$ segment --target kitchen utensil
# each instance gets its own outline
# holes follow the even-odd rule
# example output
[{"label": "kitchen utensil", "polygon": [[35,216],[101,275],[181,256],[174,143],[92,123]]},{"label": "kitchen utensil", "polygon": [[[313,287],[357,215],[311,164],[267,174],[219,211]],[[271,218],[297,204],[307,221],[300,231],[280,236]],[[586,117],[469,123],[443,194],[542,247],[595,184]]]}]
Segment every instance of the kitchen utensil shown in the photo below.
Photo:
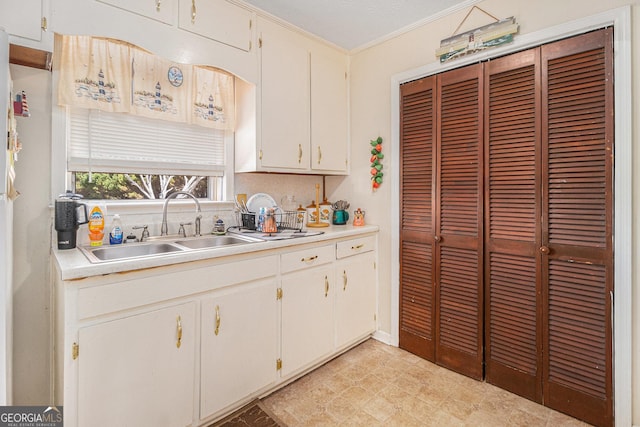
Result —
[{"label": "kitchen utensil", "polygon": [[65,194],[61,194],[55,201],[55,228],[57,232],[58,249],[71,249],[76,247],[76,236],[79,225],[88,223],[89,216],[87,210],[87,205],[77,201],[83,197],[68,190]]}]

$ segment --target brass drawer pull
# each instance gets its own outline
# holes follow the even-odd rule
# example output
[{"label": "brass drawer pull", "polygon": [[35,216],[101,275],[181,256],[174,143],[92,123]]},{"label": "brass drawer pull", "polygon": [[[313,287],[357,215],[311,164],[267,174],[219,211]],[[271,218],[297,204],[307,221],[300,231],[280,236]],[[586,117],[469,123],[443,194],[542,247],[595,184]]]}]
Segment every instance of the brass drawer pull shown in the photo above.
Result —
[{"label": "brass drawer pull", "polygon": [[343,291],[346,291],[347,286],[348,282],[348,280],[346,270],[343,270]]},{"label": "brass drawer pull", "polygon": [[191,20],[192,24],[195,24],[196,16],[196,4],[195,0],[192,0],[191,15]]},{"label": "brass drawer pull", "polygon": [[220,312],[219,306],[217,304],[216,308],[215,327],[214,334],[217,336],[219,333],[221,321]]},{"label": "brass drawer pull", "polygon": [[182,332],[181,316],[178,316],[177,319],[177,340],[176,344],[177,348],[181,348]]},{"label": "brass drawer pull", "polygon": [[314,256],[303,258],[302,257],[301,262],[311,262],[317,259],[319,257],[317,256],[318,255]]},{"label": "brass drawer pull", "polygon": [[358,245],[352,246],[351,249],[354,250],[358,250],[364,247],[364,244],[360,244]]},{"label": "brass drawer pull", "polygon": [[303,145],[299,144],[298,155],[298,162],[301,163],[302,158],[303,154],[303,151],[302,146]]},{"label": "brass drawer pull", "polygon": [[329,296],[328,295],[329,289],[329,285],[328,278],[329,277],[325,276],[325,297]]}]

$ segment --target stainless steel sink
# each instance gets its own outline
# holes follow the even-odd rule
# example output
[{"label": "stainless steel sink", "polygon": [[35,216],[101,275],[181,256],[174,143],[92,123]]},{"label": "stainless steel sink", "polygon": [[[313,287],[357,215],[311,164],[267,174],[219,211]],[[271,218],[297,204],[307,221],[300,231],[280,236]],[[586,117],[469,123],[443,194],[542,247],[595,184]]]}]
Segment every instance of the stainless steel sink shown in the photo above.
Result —
[{"label": "stainless steel sink", "polygon": [[90,261],[95,262],[100,262],[116,260],[139,257],[154,256],[175,252],[183,251],[184,249],[171,243],[165,242],[153,242],[155,243],[131,244],[127,244],[114,246],[90,247],[81,247],[80,249],[86,254]]},{"label": "stainless steel sink", "polygon": [[232,245],[243,244],[259,241],[257,240],[224,235],[226,236],[220,236],[202,237],[191,239],[179,240],[174,243],[192,249],[201,249]]},{"label": "stainless steel sink", "polygon": [[110,246],[90,247],[82,246],[80,249],[92,263],[97,263],[122,260],[145,257],[154,257],[179,252],[187,252],[191,250],[218,248],[233,245],[243,244],[262,241],[263,240],[242,236],[225,236],[212,236],[176,239],[175,237],[170,240],[153,241],[141,243],[133,243]]}]

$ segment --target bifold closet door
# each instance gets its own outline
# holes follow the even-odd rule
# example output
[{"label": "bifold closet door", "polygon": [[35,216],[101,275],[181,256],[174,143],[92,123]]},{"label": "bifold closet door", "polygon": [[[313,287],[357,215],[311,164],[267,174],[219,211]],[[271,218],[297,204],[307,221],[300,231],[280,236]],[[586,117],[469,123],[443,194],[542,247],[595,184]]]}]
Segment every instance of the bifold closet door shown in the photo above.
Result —
[{"label": "bifold closet door", "polygon": [[543,195],[542,273],[546,281],[543,291],[543,384],[544,404],[596,425],[612,425],[612,324],[611,320],[613,292],[613,131],[613,30],[609,28],[547,45],[541,47],[543,91],[542,96],[542,117]]},{"label": "bifold closet door", "polygon": [[399,346],[430,361],[435,361],[435,323],[433,261],[434,231],[434,198],[432,194],[435,180],[435,76],[422,79],[401,85],[400,128],[400,195],[400,308]]},{"label": "bifold closet door", "polygon": [[482,63],[446,72],[437,76],[436,186],[435,191],[434,280],[436,335],[435,347],[436,363],[477,379],[483,379],[483,224],[482,220],[483,200],[482,182],[483,146],[483,124],[482,115],[483,105]]},{"label": "bifold closet door", "polygon": [[540,253],[541,239],[540,209],[541,205],[540,106],[540,49],[536,48],[487,62],[485,66],[485,194],[485,229],[486,233],[485,282],[485,340],[486,381],[535,401],[542,402],[542,364],[540,295],[541,291]]}]

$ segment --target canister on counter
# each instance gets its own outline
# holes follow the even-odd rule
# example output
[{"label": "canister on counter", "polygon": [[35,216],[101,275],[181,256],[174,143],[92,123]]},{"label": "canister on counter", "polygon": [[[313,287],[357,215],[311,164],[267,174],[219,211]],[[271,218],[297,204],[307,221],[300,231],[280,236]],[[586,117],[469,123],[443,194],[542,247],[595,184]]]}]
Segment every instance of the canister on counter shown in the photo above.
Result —
[{"label": "canister on counter", "polygon": [[331,223],[332,215],[332,205],[325,197],[323,201],[323,202],[320,203],[320,222],[329,224]]},{"label": "canister on counter", "polygon": [[311,223],[315,223],[318,222],[317,215],[317,210],[318,212],[316,205],[314,201],[312,201],[310,205],[308,205],[306,209],[307,215],[307,224]]}]

